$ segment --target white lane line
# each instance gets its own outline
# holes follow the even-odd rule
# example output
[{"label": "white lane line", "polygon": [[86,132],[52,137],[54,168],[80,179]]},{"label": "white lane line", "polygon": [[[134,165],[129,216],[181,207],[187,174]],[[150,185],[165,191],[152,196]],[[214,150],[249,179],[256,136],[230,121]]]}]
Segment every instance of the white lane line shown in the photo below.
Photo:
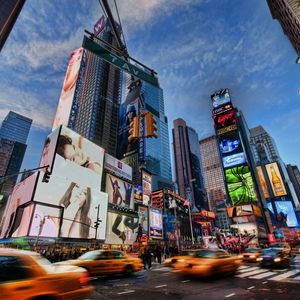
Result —
[{"label": "white lane line", "polygon": [[260,269],[259,270],[255,270],[251,272],[243,273],[244,274],[235,275],[235,277],[239,277],[242,278],[253,275],[263,273],[264,273],[268,270],[264,270]]},{"label": "white lane line", "polygon": [[295,280],[300,280],[300,276],[296,276],[298,277],[292,278]]},{"label": "white lane line", "polygon": [[238,268],[238,270],[246,268],[249,268],[249,266],[242,266]]},{"label": "white lane line", "polygon": [[240,273],[242,273],[255,270],[259,269],[259,267],[250,267],[240,270],[237,271]]},{"label": "white lane line", "polygon": [[154,287],[157,288],[166,287],[167,285],[165,283],[164,285],[159,285]]},{"label": "white lane line", "polygon": [[127,290],[127,291],[116,293],[119,295],[130,293],[132,293],[136,291],[134,290]]},{"label": "white lane line", "polygon": [[190,280],[189,280],[185,280],[180,282],[185,283],[190,282]]},{"label": "white lane line", "polygon": [[249,290],[256,288],[254,287],[256,286],[252,286],[247,289]]},{"label": "white lane line", "polygon": [[273,277],[267,280],[279,281],[283,279],[287,278],[296,274],[300,272],[300,270],[294,270],[287,272],[277,276]]},{"label": "white lane line", "polygon": [[235,293],[232,293],[225,296],[225,298],[227,298],[231,297],[235,295]]},{"label": "white lane line", "polygon": [[263,282],[261,283],[263,284],[267,284],[269,282],[265,281]]},{"label": "white lane line", "polygon": [[128,286],[130,284],[117,284],[116,287]]},{"label": "white lane line", "polygon": [[[248,277],[251,279],[260,279],[268,277],[274,275],[279,274],[275,272],[265,272],[267,273],[263,273],[255,276]],[[261,283],[263,284],[267,283],[266,281],[265,283]]]}]

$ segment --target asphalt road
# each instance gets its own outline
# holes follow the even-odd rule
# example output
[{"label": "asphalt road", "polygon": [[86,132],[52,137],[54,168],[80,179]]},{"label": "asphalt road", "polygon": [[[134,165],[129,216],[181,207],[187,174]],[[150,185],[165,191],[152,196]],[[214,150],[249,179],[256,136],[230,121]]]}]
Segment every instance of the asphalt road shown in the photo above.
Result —
[{"label": "asphalt road", "polygon": [[162,265],[155,264],[150,270],[145,270],[128,277],[121,276],[94,278],[92,282],[96,290],[90,298],[90,300],[103,299],[136,299],[149,300],[172,299],[172,300],[183,299],[189,300],[194,299],[205,299],[210,300],[227,299],[234,300],[251,299],[292,300],[300,299],[300,256],[292,264],[291,268],[282,270],[275,270],[263,269],[255,264],[249,264],[245,265],[239,269],[236,275],[226,276],[204,280],[181,277],[178,272]]}]

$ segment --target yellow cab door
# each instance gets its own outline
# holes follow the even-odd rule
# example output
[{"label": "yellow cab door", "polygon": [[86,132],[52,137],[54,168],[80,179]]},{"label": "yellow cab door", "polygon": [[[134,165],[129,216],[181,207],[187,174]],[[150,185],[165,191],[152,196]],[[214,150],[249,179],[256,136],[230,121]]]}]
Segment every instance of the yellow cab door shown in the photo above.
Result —
[{"label": "yellow cab door", "polygon": [[128,260],[127,258],[122,251],[114,250],[116,251],[111,251],[112,257],[113,258],[112,265],[112,271],[115,273],[123,273],[126,267],[127,261]]}]

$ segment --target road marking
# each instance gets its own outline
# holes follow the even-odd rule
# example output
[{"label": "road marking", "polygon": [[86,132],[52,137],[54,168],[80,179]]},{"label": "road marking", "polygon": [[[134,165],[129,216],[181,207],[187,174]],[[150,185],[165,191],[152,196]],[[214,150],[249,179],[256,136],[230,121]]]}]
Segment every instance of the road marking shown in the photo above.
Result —
[{"label": "road marking", "polygon": [[287,278],[296,274],[300,272],[300,270],[294,270],[287,272],[277,276],[273,277],[267,280],[279,281],[283,279]]},{"label": "road marking", "polygon": [[183,280],[185,281],[180,281],[183,283],[190,282],[190,280]]},{"label": "road marking", "polygon": [[256,286],[252,286],[247,289],[249,290],[256,288],[254,287]]},{"label": "road marking", "polygon": [[300,280],[300,276],[296,276],[298,277],[292,278],[295,280]]},{"label": "road marking", "polygon": [[225,298],[227,298],[231,297],[235,295],[235,293],[232,293],[225,296]]},{"label": "road marking", "polygon": [[167,267],[159,267],[161,268],[156,268],[152,270],[154,271],[168,271],[171,269]]},{"label": "road marking", "polygon": [[246,268],[249,268],[249,266],[242,266],[238,268],[238,270]]},{"label": "road marking", "polygon": [[265,281],[263,282],[261,283],[263,284],[267,284],[269,282]]},{"label": "road marking", "polygon": [[[268,277],[274,275],[278,274],[279,273],[271,272],[265,272],[267,273],[263,273],[255,276],[248,277],[251,279],[260,279]],[[267,280],[265,283],[263,281],[262,285],[263,284],[267,283]]]},{"label": "road marking", "polygon": [[237,271],[240,273],[242,273],[250,271],[259,269],[259,267],[250,267],[240,270]]},{"label": "road marking", "polygon": [[262,273],[264,273],[268,270],[264,270],[260,269],[258,270],[254,270],[254,271],[241,274],[235,276],[238,277],[243,278],[249,276]]},{"label": "road marking", "polygon": [[119,295],[130,293],[132,293],[136,291],[134,290],[127,290],[127,291],[116,293]]},{"label": "road marking", "polygon": [[157,288],[166,287],[167,285],[165,283],[164,285],[159,285],[154,287]]}]

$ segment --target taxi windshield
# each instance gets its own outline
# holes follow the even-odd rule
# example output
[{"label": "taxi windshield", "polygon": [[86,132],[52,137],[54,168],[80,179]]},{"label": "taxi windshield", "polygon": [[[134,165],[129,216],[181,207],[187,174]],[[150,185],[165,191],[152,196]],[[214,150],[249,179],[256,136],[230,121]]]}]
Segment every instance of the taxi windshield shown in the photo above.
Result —
[{"label": "taxi windshield", "polygon": [[97,259],[97,258],[101,252],[97,251],[93,251],[91,252],[87,252],[80,256],[78,259],[83,260],[92,260]]}]

